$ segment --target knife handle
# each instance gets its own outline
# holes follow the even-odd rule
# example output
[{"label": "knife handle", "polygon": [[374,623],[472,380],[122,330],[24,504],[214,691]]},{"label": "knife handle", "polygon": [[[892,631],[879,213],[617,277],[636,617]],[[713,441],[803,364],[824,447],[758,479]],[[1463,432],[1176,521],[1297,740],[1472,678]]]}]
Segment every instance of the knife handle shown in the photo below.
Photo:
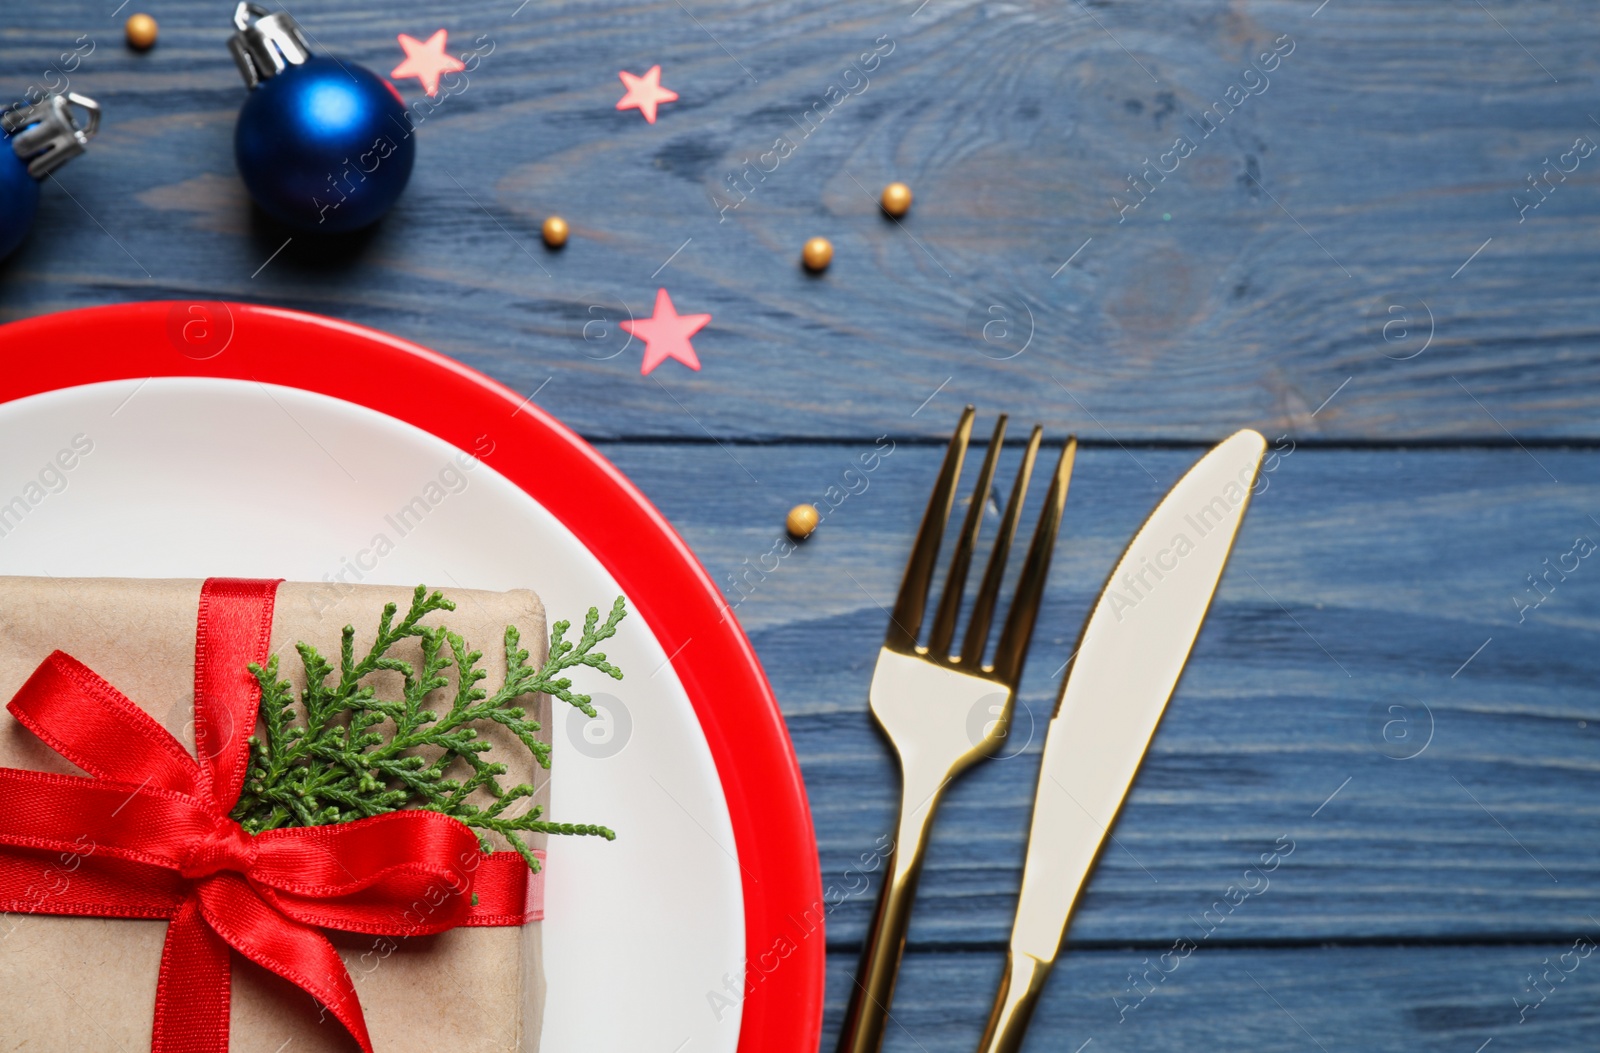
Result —
[{"label": "knife handle", "polygon": [[989,1021],[979,1046],[980,1053],[1016,1053],[1021,1049],[1022,1041],[1036,1003],[1053,964],[1012,949],[1007,952],[1006,967]]},{"label": "knife handle", "polygon": [[[878,1053],[882,1043],[903,952],[913,902],[925,852],[927,837],[941,795],[942,783],[915,808],[909,793],[903,797],[895,842],[889,847],[885,864],[886,879],[866,936],[838,1045],[838,1053]],[[920,780],[906,779],[908,787]]]}]

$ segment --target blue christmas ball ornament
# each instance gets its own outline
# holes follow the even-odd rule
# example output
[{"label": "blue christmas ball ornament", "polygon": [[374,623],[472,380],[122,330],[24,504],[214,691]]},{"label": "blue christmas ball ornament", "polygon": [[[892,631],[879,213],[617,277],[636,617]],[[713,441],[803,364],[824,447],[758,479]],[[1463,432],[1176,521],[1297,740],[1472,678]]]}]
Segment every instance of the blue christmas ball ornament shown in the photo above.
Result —
[{"label": "blue christmas ball ornament", "polygon": [[[34,223],[39,195],[38,182],[83,151],[98,127],[100,115],[98,104],[85,96],[50,94],[31,104],[20,103],[0,111],[0,260],[19,247]],[[80,126],[72,107],[79,107],[88,117]]]},{"label": "blue christmas ball ornament", "polygon": [[11,135],[6,135],[0,143],[0,260],[9,255],[22,242],[33,225],[39,193],[37,181],[28,173],[26,162],[15,153]]},{"label": "blue christmas ball ornament", "polygon": [[271,14],[257,4],[240,3],[235,15],[236,32],[228,44],[251,91],[239,115],[235,136],[236,161],[247,190],[264,212],[285,225],[309,232],[341,233],[368,226],[389,211],[407,184],[414,162],[415,146],[407,111],[397,92],[386,81],[358,64],[311,56],[301,29],[287,13]]}]

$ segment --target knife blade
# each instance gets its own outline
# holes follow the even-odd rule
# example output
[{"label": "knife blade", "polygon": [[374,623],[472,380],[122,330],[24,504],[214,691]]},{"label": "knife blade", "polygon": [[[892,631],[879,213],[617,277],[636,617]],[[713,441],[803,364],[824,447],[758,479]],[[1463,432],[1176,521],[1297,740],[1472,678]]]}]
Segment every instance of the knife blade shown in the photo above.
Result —
[{"label": "knife blade", "polygon": [[1133,538],[1103,588],[1086,625],[1048,727],[1005,975],[980,1049],[985,1053],[1009,1053],[1018,1049],[1035,1002],[1059,950],[1072,909],[1138,769],[1199,632],[1236,537],[1266,445],[1261,434],[1249,429],[1236,433],[1209,452],[1174,485]]}]

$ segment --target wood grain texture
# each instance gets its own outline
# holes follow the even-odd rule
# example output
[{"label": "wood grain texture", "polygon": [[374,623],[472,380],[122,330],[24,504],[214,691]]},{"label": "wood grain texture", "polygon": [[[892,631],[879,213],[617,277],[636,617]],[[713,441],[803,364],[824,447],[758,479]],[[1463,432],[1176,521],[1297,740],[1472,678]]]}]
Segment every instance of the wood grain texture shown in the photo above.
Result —
[{"label": "wood grain texture", "polygon": [[[1374,1053],[1470,1053],[1502,1049],[1592,1049],[1600,987],[1595,954],[1580,960],[1571,938],[1556,943],[1485,948],[1466,955],[1458,948],[1371,948],[1323,947],[1288,950],[1198,950],[1176,967],[1135,1009],[1122,1014],[1114,1000],[1130,1002],[1128,973],[1140,976],[1154,956],[1137,950],[1070,953],[1057,965],[1041,1000],[1024,1047],[1033,1053],[1192,1053],[1197,1050],[1251,1050],[1260,1053],[1310,1053],[1358,1050]],[[913,955],[906,960],[884,1049],[889,1053],[968,1053],[977,1048],[1004,957],[997,953]],[[854,959],[833,954],[829,972],[830,1001],[822,1049],[832,1048]],[[1513,997],[1536,1004],[1540,994],[1527,992],[1529,973],[1537,980],[1548,969],[1547,997],[1521,1021]],[[1556,979],[1562,952],[1572,970],[1562,982]]]},{"label": "wood grain texture", "polygon": [[[113,5],[70,0],[0,10],[0,99],[66,83],[105,104],[101,137],[44,190],[36,235],[0,269],[0,320],[135,298],[228,298],[298,307],[383,329],[439,349],[513,386],[604,447],[676,524],[730,598],[777,690],[808,781],[830,910],[829,1049],[880,873],[869,865],[897,804],[894,765],[864,706],[873,657],[943,437],[964,400],[1085,437],[1012,745],[953,787],[935,831],[887,1049],[939,1053],[975,1047],[1010,925],[1043,724],[1088,606],[1127,537],[1206,443],[1244,425],[1303,443],[1273,464],[1188,670],[1084,900],[1028,1041],[1032,1051],[1592,1049],[1597,959],[1588,958],[1521,1024],[1513,998],[1581,935],[1600,940],[1600,800],[1595,796],[1600,572],[1591,558],[1534,586],[1584,536],[1600,541],[1600,343],[1593,304],[1596,155],[1561,174],[1548,168],[1594,127],[1595,54],[1582,5],[1285,0],[1089,2],[639,0],[636,4],[292,2],[318,47],[386,73],[400,57],[394,35],[450,29],[452,49],[487,51],[465,88],[423,111],[418,169],[396,212],[370,232],[329,242],[291,235],[252,213],[232,165],[232,126],[244,92],[225,49],[230,2],[161,0],[161,42],[146,56],[126,51]],[[665,285],[681,310],[715,315],[695,342],[706,368],[638,375],[639,350],[616,327]],[[652,125],[616,111],[617,71],[660,65],[679,99]],[[1140,985],[1128,975],[1186,938],[1199,948],[1120,1024]],[[779,537],[786,510],[816,500],[827,516],[814,538],[792,552]],[[917,202],[902,227],[879,216],[872,197],[891,178],[910,182]],[[825,278],[800,271],[799,245],[820,234],[837,248]],[[538,226],[551,213],[572,224],[568,248],[547,253]],[[1169,173],[1148,169],[1181,135],[1194,147]],[[1275,43],[1287,52],[1262,76],[1244,70]]]},{"label": "wood grain texture", "polygon": [[[1600,567],[1587,557],[1521,622],[1512,596],[1535,596],[1525,577],[1558,562],[1580,535],[1600,542],[1600,468],[1590,454],[1555,451],[1354,451],[1299,450],[1279,459],[1252,507],[1205,628],[1071,929],[1073,943],[1162,947],[1212,928],[1206,944],[1386,940],[1554,939],[1588,925],[1600,884],[1600,798],[1595,795]],[[899,446],[825,518],[814,537],[756,578],[791,503],[819,497],[862,452],[854,446],[605,445],[604,450],[662,506],[725,589],[775,684],[808,781],[821,847],[824,882],[842,902],[829,917],[829,942],[847,948],[860,938],[880,875],[857,873],[879,837],[892,832],[898,789],[894,760],[866,713],[866,690],[900,572],[941,450]],[[1052,576],[1025,679],[1014,744],[951,788],[935,831],[909,940],[914,947],[1002,946],[1009,932],[1045,723],[1057,679],[1100,584],[1143,517],[1200,450],[1081,450]],[[1281,836],[1295,845],[1273,874],[1244,876]],[[1206,919],[1241,881],[1258,890]],[[1002,458],[1002,488],[1019,451]],[[873,894],[847,894],[869,880]]]},{"label": "wood grain texture", "polygon": [[[448,27],[454,48],[493,47],[459,92],[426,112],[418,168],[398,210],[374,231],[331,244],[289,235],[252,215],[233,169],[230,133],[244,91],[224,48],[229,5],[212,0],[164,1],[159,45],[147,55],[128,52],[106,4],[10,4],[0,18],[0,96],[61,83],[60,56],[81,39],[96,46],[66,80],[106,105],[105,129],[91,151],[46,187],[37,234],[0,272],[0,319],[135,297],[236,298],[299,307],[375,326],[435,347],[529,392],[588,436],[850,437],[938,433],[942,419],[908,415],[936,390],[1121,441],[1213,438],[1241,424],[1334,439],[1595,439],[1600,349],[1592,304],[1595,158],[1546,177],[1539,206],[1522,213],[1512,195],[1581,136],[1600,137],[1589,116],[1597,66],[1581,5],[1387,3],[1377,0],[1108,3],[731,2],[377,4],[308,0],[292,6],[320,47],[386,73],[400,57],[394,34]],[[683,309],[716,316],[696,342],[706,367],[697,375],[669,366],[645,380],[615,321],[646,309],[663,283]],[[680,96],[653,126],[615,109],[618,70],[659,64]],[[918,201],[902,226],[876,213],[876,188],[896,177],[912,184]],[[822,280],[801,272],[798,249],[813,234],[832,238],[837,260]],[[546,253],[537,228],[549,213],[565,215],[575,233],[564,252]],[[1128,176],[1142,180],[1144,203],[1126,213]],[[1282,39],[1269,74],[1243,72]],[[863,76],[849,63],[890,45]],[[726,184],[757,163],[739,200]],[[1184,135],[1193,150],[1161,160]]]}]

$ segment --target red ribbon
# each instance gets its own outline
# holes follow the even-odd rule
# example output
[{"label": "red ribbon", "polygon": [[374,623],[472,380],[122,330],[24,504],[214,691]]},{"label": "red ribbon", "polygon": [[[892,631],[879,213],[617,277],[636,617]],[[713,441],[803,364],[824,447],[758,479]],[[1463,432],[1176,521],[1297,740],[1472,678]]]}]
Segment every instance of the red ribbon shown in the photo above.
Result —
[{"label": "red ribbon", "polygon": [[156,996],[152,1053],[226,1053],[229,1037],[232,949],[310,993],[338,1019],[366,1053],[373,1049],[351,978],[322,928],[384,936],[427,935],[462,925],[518,925],[541,917],[542,883],[513,851],[484,854],[464,823],[430,811],[399,811],[351,823],[268,831],[251,837],[229,815],[243,784],[260,701],[259,687],[246,665],[267,659],[277,581],[210,579],[202,587],[198,614],[194,698],[197,759],[151,717],[77,660],[58,650],[43,662],[7,707],[18,721],[89,777],[0,768],[0,910],[63,915],[169,919]]}]

